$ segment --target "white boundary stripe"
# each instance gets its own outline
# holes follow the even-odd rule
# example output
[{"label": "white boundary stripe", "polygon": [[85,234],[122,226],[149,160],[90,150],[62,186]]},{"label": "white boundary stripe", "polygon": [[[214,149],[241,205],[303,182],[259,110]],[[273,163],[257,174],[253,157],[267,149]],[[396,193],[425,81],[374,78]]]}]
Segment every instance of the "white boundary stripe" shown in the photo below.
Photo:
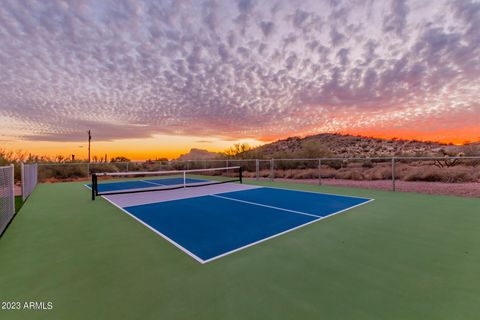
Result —
[{"label": "white boundary stripe", "polygon": [[213,261],[231,254],[253,246],[285,234],[303,227],[328,218],[330,217],[346,211],[354,208],[368,203],[374,201],[374,199],[370,199],[370,200],[342,210],[338,211],[327,216],[322,217],[295,227],[273,235],[269,237],[265,238],[249,244],[224,253],[222,254],[206,260],[202,263],[207,263]]},{"label": "white boundary stripe", "polygon": [[309,216],[317,218],[321,217],[322,216],[307,213],[288,209],[272,206],[262,204],[243,200],[227,197],[213,194],[209,196],[225,199],[231,201],[235,201],[252,205],[260,206],[283,211]]},{"label": "white boundary stripe", "polygon": [[160,232],[156,229],[135,216],[129,212],[125,209],[119,206],[105,196],[101,196],[103,198],[113,205],[129,215],[131,217],[146,227],[166,240],[181,250],[194,259],[203,264],[205,263],[205,261],[194,254],[167,236]]},{"label": "white boundary stripe", "polygon": [[166,186],[166,185],[158,183],[156,183],[146,180],[137,180],[140,181],[151,184],[161,186]]},{"label": "white boundary stripe", "polygon": [[[266,186],[259,184],[252,183],[251,185],[262,186],[260,187],[275,189],[291,191],[294,191],[308,193],[326,195],[338,196],[342,197],[353,198],[367,200],[373,200],[375,199],[362,197],[346,195],[331,193],[322,192],[310,191],[303,190],[297,189],[292,189],[277,187]],[[250,182],[247,180],[246,180],[246,181]],[[289,183],[291,182],[286,182]],[[246,183],[249,184],[251,183]]]}]

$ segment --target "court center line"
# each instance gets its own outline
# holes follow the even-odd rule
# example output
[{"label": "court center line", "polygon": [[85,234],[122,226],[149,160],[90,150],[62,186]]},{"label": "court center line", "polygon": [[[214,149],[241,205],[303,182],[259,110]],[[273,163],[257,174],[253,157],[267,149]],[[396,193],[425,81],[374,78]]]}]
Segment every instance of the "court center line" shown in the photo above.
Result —
[{"label": "court center line", "polygon": [[288,209],[272,206],[262,204],[238,199],[212,194],[210,196],[224,199],[234,201],[245,203],[258,206],[265,207],[278,210],[294,213],[313,217],[318,218],[323,217],[321,216],[307,213]]},{"label": "court center line", "polygon": [[165,186],[164,184],[156,183],[146,180],[138,180],[140,181],[155,185],[161,186]]}]

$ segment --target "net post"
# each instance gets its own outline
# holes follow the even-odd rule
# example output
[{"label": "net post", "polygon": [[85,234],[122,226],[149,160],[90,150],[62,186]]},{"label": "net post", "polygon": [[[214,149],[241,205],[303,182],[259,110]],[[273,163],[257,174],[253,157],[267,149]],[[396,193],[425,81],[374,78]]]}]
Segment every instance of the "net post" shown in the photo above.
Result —
[{"label": "net post", "polygon": [[239,180],[242,185],[243,183],[243,169],[241,165],[239,168]]},{"label": "net post", "polygon": [[259,175],[260,177],[259,170],[260,166],[259,163],[259,159],[256,159],[256,180],[259,180]]},{"label": "net post", "polygon": [[392,170],[392,191],[394,192],[396,191],[395,178],[395,158],[394,156],[391,160]]},{"label": "net post", "polygon": [[318,184],[320,185],[322,184],[321,173],[321,168],[322,162],[321,164],[321,159],[318,159]]},{"label": "net post", "polygon": [[12,203],[11,203],[13,215],[14,214],[16,213],[15,204],[15,188],[14,171],[14,164],[11,164],[11,177],[12,181],[11,186],[12,184],[11,193],[11,199]]},{"label": "net post", "polygon": [[95,200],[95,196],[96,196],[98,191],[97,182],[97,176],[94,172],[92,175],[92,200]]}]

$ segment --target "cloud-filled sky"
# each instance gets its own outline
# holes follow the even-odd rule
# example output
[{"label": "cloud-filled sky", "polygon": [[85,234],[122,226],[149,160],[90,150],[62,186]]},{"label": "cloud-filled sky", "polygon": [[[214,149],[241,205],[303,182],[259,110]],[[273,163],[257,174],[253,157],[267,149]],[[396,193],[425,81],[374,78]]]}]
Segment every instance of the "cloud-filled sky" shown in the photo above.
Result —
[{"label": "cloud-filled sky", "polygon": [[259,141],[324,132],[340,132],[381,136],[390,136],[459,142],[480,139],[480,1],[408,1],[340,0],[262,1],[249,0],[229,1],[30,1],[3,0],[0,10],[0,141],[25,145],[45,141],[52,143],[70,143],[86,139],[84,131],[91,128],[97,141],[121,141],[125,139],[158,139],[167,137],[195,137],[200,141],[232,141],[251,138]]}]

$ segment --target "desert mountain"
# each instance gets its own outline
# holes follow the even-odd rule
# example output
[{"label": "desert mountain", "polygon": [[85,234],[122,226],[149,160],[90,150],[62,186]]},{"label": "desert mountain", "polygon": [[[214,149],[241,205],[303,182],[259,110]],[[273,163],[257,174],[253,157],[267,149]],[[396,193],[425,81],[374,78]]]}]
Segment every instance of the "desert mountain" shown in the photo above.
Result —
[{"label": "desert mountain", "polygon": [[180,155],[178,159],[179,160],[204,160],[215,159],[221,157],[222,155],[221,153],[213,152],[206,150],[194,148],[192,148],[188,153]]},{"label": "desert mountain", "polygon": [[292,137],[263,145],[241,154],[242,158],[254,157],[262,158],[323,157],[380,157],[403,156],[443,156],[447,155],[452,156],[463,154],[468,155],[473,155],[479,152],[479,147],[478,142],[463,146],[457,146],[449,144],[444,144],[436,142],[428,142],[413,140],[389,139],[384,139],[360,136],[325,133],[302,138],[298,137]]}]

